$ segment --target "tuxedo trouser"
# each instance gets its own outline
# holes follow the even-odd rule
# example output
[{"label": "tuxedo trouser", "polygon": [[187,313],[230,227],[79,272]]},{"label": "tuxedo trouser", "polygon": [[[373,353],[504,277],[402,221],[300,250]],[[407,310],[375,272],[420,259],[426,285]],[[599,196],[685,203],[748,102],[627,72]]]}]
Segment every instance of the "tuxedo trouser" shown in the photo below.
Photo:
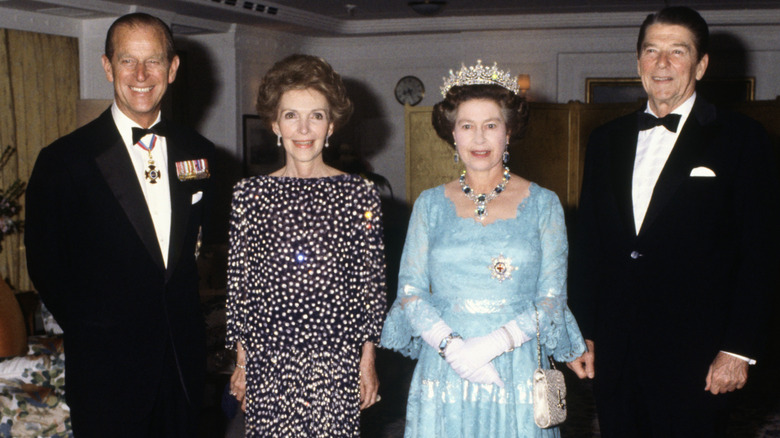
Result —
[{"label": "tuxedo trouser", "polygon": [[196,427],[197,415],[190,403],[180,377],[175,357],[171,346],[169,342],[166,349],[163,373],[149,421],[149,438],[188,438],[197,436]]},{"label": "tuxedo trouser", "polygon": [[[160,381],[152,399],[147,405],[152,407],[145,412],[130,412],[120,404],[101,398],[101,389],[97,387],[88,404],[79,404],[71,407],[71,424],[75,438],[163,438],[196,437],[197,413],[189,402],[183,387],[171,346],[167,344]],[[125,409],[122,413],[116,411]],[[121,379],[122,375],[115,378]]]},{"label": "tuxedo trouser", "polygon": [[692,396],[679,393],[648,378],[647,370],[643,370],[639,359],[629,350],[627,359],[617,383],[611,387],[608,393],[598,383],[598,370],[594,390],[601,434],[602,438],[655,438],[726,437],[728,413],[727,407],[728,394],[712,395],[704,391],[706,375],[701,375],[701,393]]}]

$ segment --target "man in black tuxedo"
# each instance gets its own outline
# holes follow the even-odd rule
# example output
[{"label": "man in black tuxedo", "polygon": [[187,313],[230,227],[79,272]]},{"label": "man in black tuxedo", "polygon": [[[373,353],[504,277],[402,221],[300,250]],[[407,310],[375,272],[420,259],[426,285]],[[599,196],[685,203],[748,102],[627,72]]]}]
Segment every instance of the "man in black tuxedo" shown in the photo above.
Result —
[{"label": "man in black tuxedo", "polygon": [[170,29],[164,22],[147,14],[135,13],[118,18],[108,31],[102,63],[108,80],[114,84],[114,104],[95,120],[46,147],[39,154],[27,189],[25,238],[29,273],[40,296],[64,330],[66,361],[66,393],[75,437],[196,437],[195,425],[202,397],[205,373],[205,328],[199,300],[196,256],[200,230],[210,196],[208,167],[215,153],[214,145],[193,131],[160,118],[160,103],[179,66]]},{"label": "man in black tuxedo", "polygon": [[595,129],[588,144],[583,183],[571,258],[569,302],[590,350],[570,366],[581,377],[593,378],[602,437],[708,437],[723,434],[727,394],[746,385],[749,364],[756,362],[766,315],[767,293],[774,289],[772,271],[777,268],[778,180],[768,136],[758,123],[743,116],[716,108],[695,94],[695,86],[707,68],[708,25],[695,10],[673,6],[648,16],[641,28],[637,45],[638,71],[648,96],[647,107]]}]

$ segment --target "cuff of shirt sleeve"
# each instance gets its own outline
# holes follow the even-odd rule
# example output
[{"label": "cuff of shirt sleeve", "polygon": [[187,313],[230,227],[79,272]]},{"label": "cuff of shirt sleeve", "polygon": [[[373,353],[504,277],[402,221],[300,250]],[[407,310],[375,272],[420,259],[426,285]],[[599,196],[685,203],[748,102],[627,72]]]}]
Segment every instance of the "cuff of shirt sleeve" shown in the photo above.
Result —
[{"label": "cuff of shirt sleeve", "polygon": [[741,359],[745,361],[750,365],[754,365],[757,363],[755,359],[752,359],[747,357],[721,350],[721,352],[722,352],[731,356]]}]

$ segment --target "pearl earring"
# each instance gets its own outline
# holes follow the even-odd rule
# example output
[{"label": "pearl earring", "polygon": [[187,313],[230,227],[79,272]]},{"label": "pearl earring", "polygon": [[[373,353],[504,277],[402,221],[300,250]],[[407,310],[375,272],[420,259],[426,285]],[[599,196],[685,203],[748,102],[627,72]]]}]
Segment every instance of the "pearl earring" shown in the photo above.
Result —
[{"label": "pearl earring", "polygon": [[329,137],[326,137],[324,145],[324,146],[326,149],[329,145]]},{"label": "pearl earring", "polygon": [[282,143],[281,142],[281,136],[279,135],[277,135],[277,146],[280,147],[281,147]]}]

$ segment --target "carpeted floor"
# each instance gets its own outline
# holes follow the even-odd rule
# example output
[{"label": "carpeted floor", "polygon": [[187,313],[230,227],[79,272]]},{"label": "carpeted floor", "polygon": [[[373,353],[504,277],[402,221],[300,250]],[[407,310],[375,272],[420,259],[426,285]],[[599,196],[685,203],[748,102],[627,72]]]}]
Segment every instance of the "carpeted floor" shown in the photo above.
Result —
[{"label": "carpeted floor", "polygon": [[[767,360],[762,367],[752,367],[747,387],[735,394],[735,407],[730,414],[729,429],[726,436],[737,438],[780,438],[780,373],[780,361]],[[363,413],[361,420],[363,438],[403,438],[407,390],[415,362],[384,350],[379,350],[377,360],[381,383],[380,392],[383,400]],[[561,435],[565,438],[600,438],[593,399],[591,382],[579,380],[566,368],[564,374],[567,380],[569,415],[567,421],[561,426]],[[217,410],[206,423],[212,426],[202,429],[204,438],[218,437],[243,438],[242,417],[231,421],[224,418],[221,410]]]},{"label": "carpeted floor", "polygon": [[[735,406],[730,415],[729,430],[726,436],[738,438],[780,438],[780,360],[769,358],[758,366],[752,367],[747,387],[735,394]],[[389,352],[380,350],[377,360],[380,376],[382,401],[364,413],[362,418],[363,438],[402,438],[403,434],[406,394],[414,362]],[[591,382],[578,380],[571,371],[565,368],[564,373],[567,380],[569,417],[561,428],[561,435],[565,438],[596,438],[600,436],[593,398]]]}]

